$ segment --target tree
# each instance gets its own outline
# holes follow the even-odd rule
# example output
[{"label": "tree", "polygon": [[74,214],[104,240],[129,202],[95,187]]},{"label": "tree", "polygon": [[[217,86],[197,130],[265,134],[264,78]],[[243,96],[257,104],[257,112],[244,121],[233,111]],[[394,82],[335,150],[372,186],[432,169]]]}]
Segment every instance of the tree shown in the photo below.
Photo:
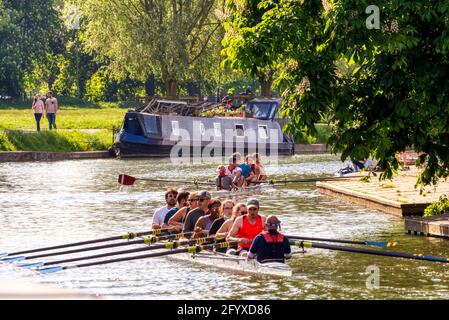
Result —
[{"label": "tree", "polygon": [[3,0],[0,7],[0,91],[14,97],[18,97],[24,92],[23,87],[24,75],[32,71],[35,61],[43,61],[47,58],[46,53],[49,48],[49,44],[58,21],[58,15],[53,0],[25,1],[23,0]]},{"label": "tree", "polygon": [[278,61],[274,57],[270,51],[266,50],[266,43],[270,41],[271,35],[261,34],[259,27],[263,20],[264,15],[271,10],[274,6],[267,2],[260,6],[260,0],[227,0],[226,5],[228,17],[224,23],[226,33],[223,42],[225,47],[223,52],[226,57],[223,64],[225,66],[230,66],[232,70],[244,73],[258,79],[261,86],[261,96],[271,96],[271,88],[273,83],[275,72],[278,66]]},{"label": "tree", "polygon": [[[417,182],[424,184],[436,183],[439,177],[447,177],[449,172],[449,4],[446,0],[414,1],[399,1],[381,0],[376,2],[380,12],[381,20],[380,29],[369,29],[366,20],[371,18],[365,11],[371,3],[364,1],[337,0],[333,1],[290,1],[286,0],[272,1],[265,0],[259,4],[259,8],[268,8],[256,28],[259,34],[254,45],[267,51],[265,66],[282,60],[282,67],[277,82],[284,90],[283,114],[291,117],[289,129],[293,131],[306,129],[310,134],[315,132],[314,122],[327,118],[332,128],[332,135],[329,142],[334,152],[342,152],[342,160],[349,158],[355,160],[373,156],[377,158],[381,167],[385,169],[383,177],[388,179],[399,166],[395,155],[411,145],[421,155],[418,163],[426,165]],[[343,61],[352,72],[340,72],[337,67]],[[257,52],[250,52],[247,59],[255,59]]]},{"label": "tree", "polygon": [[204,67],[204,61],[208,61],[212,55],[218,56],[217,44],[212,43],[218,41],[215,37],[221,26],[214,12],[220,2],[213,0],[200,0],[196,1],[184,0],[155,0],[151,1],[133,0],[88,0],[79,2],[85,27],[85,43],[90,52],[95,52],[110,62],[110,68],[117,77],[123,78],[129,75],[144,82],[152,73],[157,77],[161,77],[165,84],[168,96],[176,96],[178,81],[191,77],[197,67]]}]

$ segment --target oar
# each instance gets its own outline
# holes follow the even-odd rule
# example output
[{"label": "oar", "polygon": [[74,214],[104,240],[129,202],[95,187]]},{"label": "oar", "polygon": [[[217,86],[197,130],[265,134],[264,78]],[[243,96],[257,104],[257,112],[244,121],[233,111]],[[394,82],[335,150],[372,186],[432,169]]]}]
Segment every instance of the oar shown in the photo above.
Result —
[{"label": "oar", "polygon": [[100,258],[110,256],[119,255],[138,252],[159,249],[175,249],[182,245],[186,245],[199,244],[210,242],[215,240],[215,237],[207,237],[205,238],[200,238],[188,240],[173,241],[162,244],[147,247],[131,249],[127,250],[117,251],[94,255],[73,258],[62,260],[46,262],[40,262],[28,264],[19,265],[19,267],[28,268],[36,268],[40,267],[45,266],[78,261],[92,259]]},{"label": "oar", "polygon": [[210,182],[201,182],[196,180],[196,179],[188,181],[189,180],[170,180],[166,179],[146,178],[138,178],[134,177],[124,174],[119,174],[118,181],[121,185],[130,186],[128,185],[133,185],[136,180],[150,181],[155,182],[180,183],[198,185],[205,185],[214,186],[215,184],[216,183]]},{"label": "oar", "polygon": [[387,242],[365,241],[346,240],[336,239],[319,238],[311,237],[307,237],[290,235],[286,235],[287,238],[290,239],[306,240],[315,241],[322,241],[327,242],[342,243],[349,244],[366,245],[382,247],[393,247],[397,245],[397,242]]},{"label": "oar", "polygon": [[150,231],[140,232],[132,233],[134,232],[129,232],[120,236],[116,236],[85,241],[54,246],[28,250],[9,253],[1,253],[0,256],[11,256],[37,252],[50,250],[61,249],[76,246],[86,245],[95,243],[104,242],[123,239],[128,240],[133,239],[137,237],[148,235],[159,235],[168,233],[170,229],[154,229]]},{"label": "oar", "polygon": [[232,242],[224,242],[211,244],[190,246],[186,248],[179,249],[175,249],[168,251],[161,252],[143,255],[133,256],[100,261],[68,266],[60,266],[38,269],[39,272],[44,273],[50,273],[68,269],[79,268],[98,265],[108,264],[118,262],[129,261],[133,260],[164,256],[181,253],[198,253],[205,249],[218,248],[227,248],[238,245],[236,240]]},{"label": "oar", "polygon": [[429,261],[433,262],[437,262],[448,263],[449,259],[444,257],[429,256],[418,254],[406,253],[402,252],[384,251],[370,249],[366,249],[354,247],[341,246],[321,243],[293,240],[290,243],[298,246],[302,248],[316,248],[333,250],[350,252],[383,256],[411,259]]},{"label": "oar", "polygon": [[328,177],[308,178],[293,179],[287,180],[277,180],[273,179],[262,181],[254,181],[250,183],[252,184],[281,184],[290,183],[311,182],[327,181],[336,180],[342,180],[355,178],[359,178],[364,177],[359,175],[360,176],[354,176],[334,177]]},{"label": "oar", "polygon": [[110,244],[69,250],[41,254],[29,256],[20,256],[0,259],[0,261],[5,262],[15,262],[19,261],[35,259],[45,257],[70,254],[89,251],[117,247],[121,246],[125,246],[137,244],[151,244],[164,240],[179,239],[190,235],[194,232],[189,232],[187,233],[179,233],[170,235],[160,236],[150,236],[141,240],[137,240],[125,242],[121,242]]}]

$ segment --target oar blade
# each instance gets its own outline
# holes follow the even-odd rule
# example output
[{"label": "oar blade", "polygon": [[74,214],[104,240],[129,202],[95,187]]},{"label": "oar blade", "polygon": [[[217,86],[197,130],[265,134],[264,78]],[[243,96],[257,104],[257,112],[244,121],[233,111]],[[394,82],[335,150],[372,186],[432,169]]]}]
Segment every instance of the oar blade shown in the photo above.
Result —
[{"label": "oar blade", "polygon": [[26,257],[24,256],[17,256],[19,257],[4,258],[0,259],[0,261],[5,262],[11,262],[9,263],[13,262],[22,261],[26,259]]},{"label": "oar blade", "polygon": [[120,174],[118,180],[118,181],[121,185],[130,186],[128,185],[133,185],[136,179],[136,178],[133,177],[125,174]]},{"label": "oar blade", "polygon": [[51,267],[47,268],[37,269],[37,271],[39,271],[41,273],[45,274],[52,273],[64,270],[65,269],[61,266],[57,266],[55,267]]},{"label": "oar blade", "polygon": [[19,267],[31,269],[34,268],[36,268],[44,266],[46,264],[43,262],[36,262],[38,263],[24,264],[19,265]]},{"label": "oar blade", "polygon": [[382,242],[370,241],[366,241],[366,245],[376,246],[381,247],[393,247],[397,246],[398,243],[396,242]]}]

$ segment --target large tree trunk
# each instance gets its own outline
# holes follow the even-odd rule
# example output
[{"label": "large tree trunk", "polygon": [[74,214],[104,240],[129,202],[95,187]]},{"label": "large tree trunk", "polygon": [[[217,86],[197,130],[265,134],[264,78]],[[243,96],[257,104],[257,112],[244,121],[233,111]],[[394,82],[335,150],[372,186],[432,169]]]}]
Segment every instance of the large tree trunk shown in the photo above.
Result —
[{"label": "large tree trunk", "polygon": [[261,73],[259,76],[259,80],[261,88],[261,96],[266,97],[271,97],[271,89],[273,81],[273,71],[270,70],[269,72],[265,73]]},{"label": "large tree trunk", "polygon": [[150,74],[147,78],[145,84],[145,92],[147,97],[154,97],[155,93],[155,87],[156,89],[155,83],[155,79],[154,74]]},{"label": "large tree trunk", "polygon": [[166,93],[168,97],[173,98],[177,98],[177,81],[174,79],[170,79],[172,78],[165,80],[166,89]]}]

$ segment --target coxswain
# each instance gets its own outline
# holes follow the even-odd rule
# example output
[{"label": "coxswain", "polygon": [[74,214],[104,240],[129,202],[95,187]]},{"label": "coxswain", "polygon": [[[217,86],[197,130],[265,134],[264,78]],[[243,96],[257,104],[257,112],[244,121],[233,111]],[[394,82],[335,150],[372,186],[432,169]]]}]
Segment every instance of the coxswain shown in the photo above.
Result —
[{"label": "coxswain", "polygon": [[243,215],[237,218],[232,226],[230,231],[226,239],[228,241],[237,241],[239,247],[236,252],[243,256],[248,250],[251,246],[253,239],[259,234],[264,231],[265,220],[264,216],[259,215],[259,201],[256,199],[249,199],[247,202],[248,215]]},{"label": "coxswain", "polygon": [[249,250],[248,257],[250,259],[256,258],[259,263],[278,261],[276,262],[285,262],[285,259],[291,259],[291,247],[288,238],[279,232],[281,222],[275,215],[271,215],[267,217],[265,225],[268,229],[255,237]]}]

